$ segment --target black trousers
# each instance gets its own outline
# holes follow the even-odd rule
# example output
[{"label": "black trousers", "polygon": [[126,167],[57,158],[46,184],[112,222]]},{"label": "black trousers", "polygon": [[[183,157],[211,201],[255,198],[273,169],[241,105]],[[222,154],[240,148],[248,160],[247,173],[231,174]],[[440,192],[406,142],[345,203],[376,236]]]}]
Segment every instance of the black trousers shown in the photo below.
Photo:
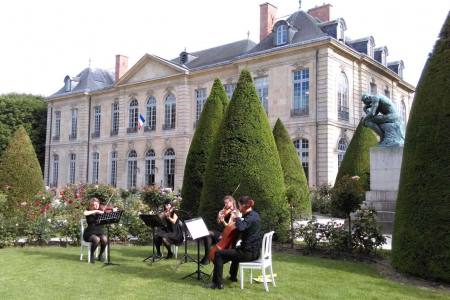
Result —
[{"label": "black trousers", "polygon": [[218,284],[216,285],[222,284],[223,280],[223,265],[231,260],[230,273],[230,277],[236,280],[239,264],[239,262],[245,262],[254,260],[259,257],[259,253],[251,251],[247,251],[240,249],[225,249],[223,250],[218,250],[215,255],[214,267],[213,274],[213,283]]}]

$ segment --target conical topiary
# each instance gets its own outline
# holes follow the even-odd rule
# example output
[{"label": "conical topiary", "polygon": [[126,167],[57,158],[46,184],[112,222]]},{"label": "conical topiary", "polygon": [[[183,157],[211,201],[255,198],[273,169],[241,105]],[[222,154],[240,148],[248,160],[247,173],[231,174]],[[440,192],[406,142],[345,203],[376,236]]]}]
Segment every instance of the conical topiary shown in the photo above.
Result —
[{"label": "conical topiary", "polygon": [[346,151],[338,171],[336,178],[336,182],[345,175],[352,176],[360,176],[359,182],[365,191],[369,190],[370,168],[370,148],[377,145],[378,141],[377,137],[372,130],[364,126],[362,119],[358,125],[350,143]]},{"label": "conical topiary", "polygon": [[240,185],[234,195],[236,199],[243,195],[248,195],[255,200],[255,208],[260,214],[262,222],[263,230],[275,230],[280,239],[285,239],[287,235],[289,216],[284,194],[285,190],[282,170],[275,143],[267,117],[258,97],[249,72],[244,69],[241,74],[235,91],[213,146],[212,152],[206,168],[200,206],[200,214],[207,222],[210,227],[215,227],[217,213],[223,206],[222,200],[225,195],[230,194]]},{"label": "conical topiary", "polygon": [[287,199],[292,205],[297,215],[304,218],[309,218],[311,215],[311,202],[309,192],[308,183],[298,154],[286,129],[280,119],[278,119],[273,129],[273,133],[284,175],[285,188],[290,191],[287,195],[295,195],[293,199]]},{"label": "conical topiary", "polygon": [[29,204],[35,195],[44,188],[44,183],[40,166],[37,157],[30,139],[25,129],[21,125],[12,136],[6,149],[3,153],[0,162],[0,186],[4,187],[7,193],[7,213],[14,213],[15,209],[23,202]]},{"label": "conical topiary", "polygon": [[207,100],[199,120],[198,126],[193,137],[187,157],[183,180],[181,195],[182,197],[181,208],[196,214],[198,210],[199,203],[204,180],[203,178],[207,162],[211,152],[214,139],[219,128],[227,108],[229,101],[222,84],[219,79],[215,79],[210,95]]},{"label": "conical topiary", "polygon": [[438,40],[421,76],[416,92],[407,127],[397,202],[393,240],[392,262],[395,267],[401,271],[427,278],[450,282],[450,131],[450,28],[450,13],[442,29]]}]

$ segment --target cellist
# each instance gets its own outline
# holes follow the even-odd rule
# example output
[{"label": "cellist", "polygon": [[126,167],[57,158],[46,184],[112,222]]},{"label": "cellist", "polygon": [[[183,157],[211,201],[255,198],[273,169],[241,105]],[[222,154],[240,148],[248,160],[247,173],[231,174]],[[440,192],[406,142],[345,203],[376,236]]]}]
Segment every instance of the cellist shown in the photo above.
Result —
[{"label": "cellist", "polygon": [[223,289],[223,264],[231,260],[229,281],[237,282],[237,275],[239,262],[243,262],[255,260],[259,257],[261,248],[261,227],[259,214],[253,210],[254,200],[247,196],[241,196],[238,201],[239,205],[239,210],[242,214],[242,217],[234,216],[235,225],[241,236],[241,242],[240,246],[234,249],[228,249],[218,250],[215,254],[213,276],[212,283],[207,285],[206,288],[219,289]]}]

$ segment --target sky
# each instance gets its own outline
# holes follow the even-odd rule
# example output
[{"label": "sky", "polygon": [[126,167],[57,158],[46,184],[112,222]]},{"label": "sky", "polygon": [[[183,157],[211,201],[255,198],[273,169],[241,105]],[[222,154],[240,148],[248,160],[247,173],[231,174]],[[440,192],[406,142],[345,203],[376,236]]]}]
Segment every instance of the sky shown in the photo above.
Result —
[{"label": "sky", "polygon": [[[1,0],[0,5],[0,94],[15,92],[49,96],[61,88],[66,75],[75,76],[87,67],[114,70],[116,53],[129,56],[129,68],[148,52],[170,60],[185,49],[192,52],[247,38],[248,31],[252,41],[259,42],[259,5],[267,1],[261,0],[194,0],[186,1],[174,0],[156,1],[130,0],[126,1],[102,0],[53,1],[49,0]],[[376,47],[387,46],[389,52],[388,61],[403,60],[405,65],[404,78],[407,82],[416,85],[428,55],[432,49],[450,8],[450,0],[417,1],[407,0],[328,0],[302,0],[300,9],[305,10],[326,3],[332,4],[331,19],[342,17],[347,25],[346,36],[354,39],[372,35],[375,40]],[[273,0],[269,2],[278,8],[277,16],[282,17],[293,13],[299,9],[299,0]]]}]

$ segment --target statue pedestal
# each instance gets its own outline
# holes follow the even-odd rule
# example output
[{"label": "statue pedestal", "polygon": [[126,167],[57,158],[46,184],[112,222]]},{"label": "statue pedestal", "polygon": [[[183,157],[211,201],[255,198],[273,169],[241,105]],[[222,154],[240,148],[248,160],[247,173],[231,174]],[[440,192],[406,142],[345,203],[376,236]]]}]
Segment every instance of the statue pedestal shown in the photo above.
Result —
[{"label": "statue pedestal", "polygon": [[372,147],[370,150],[370,191],[366,191],[366,198],[365,202],[366,206],[374,208],[377,212],[377,222],[381,225],[383,233],[391,234],[393,230],[393,227],[400,175],[403,150],[403,146],[393,146],[391,147]]}]

